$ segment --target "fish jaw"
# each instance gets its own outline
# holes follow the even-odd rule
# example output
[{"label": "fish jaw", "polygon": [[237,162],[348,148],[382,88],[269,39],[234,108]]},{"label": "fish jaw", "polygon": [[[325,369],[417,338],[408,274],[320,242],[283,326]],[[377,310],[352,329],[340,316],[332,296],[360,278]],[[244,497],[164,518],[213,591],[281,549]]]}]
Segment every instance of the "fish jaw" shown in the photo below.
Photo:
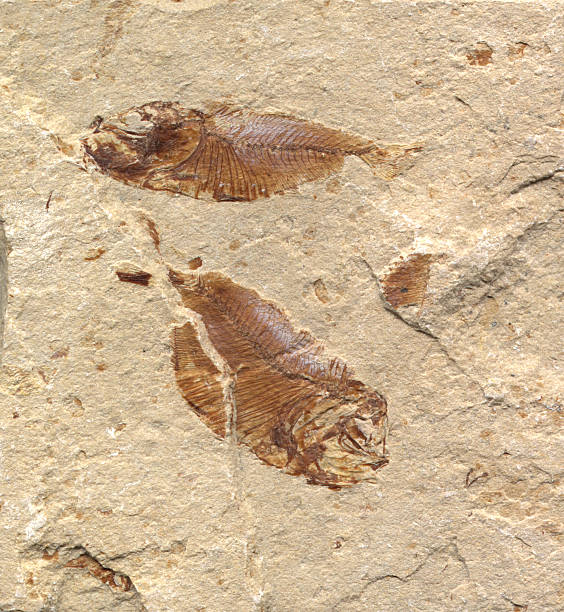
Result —
[{"label": "fish jaw", "polygon": [[115,178],[122,179],[134,169],[141,166],[138,152],[131,145],[132,143],[126,139],[122,139],[115,133],[111,131],[101,130],[96,133],[85,137],[80,140],[84,153],[83,159],[86,167],[90,166],[93,163],[98,170]]}]

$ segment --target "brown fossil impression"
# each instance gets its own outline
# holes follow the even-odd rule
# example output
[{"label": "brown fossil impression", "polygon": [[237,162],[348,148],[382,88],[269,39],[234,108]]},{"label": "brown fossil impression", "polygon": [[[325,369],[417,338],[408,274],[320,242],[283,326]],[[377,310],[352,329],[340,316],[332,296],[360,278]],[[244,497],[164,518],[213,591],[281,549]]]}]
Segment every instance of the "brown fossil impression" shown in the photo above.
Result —
[{"label": "brown fossil impression", "polygon": [[413,253],[391,263],[387,271],[379,277],[379,282],[383,295],[388,304],[395,309],[403,306],[422,305],[425,295],[430,274],[430,269],[432,258],[431,254]]},{"label": "brown fossil impression", "polygon": [[132,590],[132,583],[129,577],[123,574],[120,574],[109,568],[102,566],[98,561],[88,554],[83,554],[78,557],[68,562],[65,567],[84,569],[105,584],[116,590],[120,590],[126,592]]},{"label": "brown fossil impression", "polygon": [[391,180],[412,164],[412,154],[421,150],[421,145],[377,145],[369,140],[311,122],[280,114],[260,114],[250,110],[215,104],[206,112],[185,108],[178,103],[158,101],[132,108],[107,119],[99,118],[91,124],[92,133],[81,140],[86,164],[93,161],[101,172],[125,183],[154,190],[165,190],[201,199],[212,199],[218,201],[250,201],[283,192],[302,183],[322,179],[341,169],[345,156],[358,156],[372,168],[374,174],[386,180]]},{"label": "brown fossil impression", "polygon": [[116,270],[116,274],[120,281],[127,282],[144,286],[148,285],[152,276],[151,274],[140,269],[135,266],[129,265],[124,265]]},{"label": "brown fossil impression", "polygon": [[217,435],[223,438],[230,437],[247,446],[264,462],[292,475],[304,475],[308,482],[337,489],[363,481],[376,481],[376,471],[388,462],[385,446],[387,415],[386,402],[381,395],[354,378],[342,360],[326,358],[320,344],[307,332],[294,330],[287,316],[274,304],[264,300],[254,291],[240,286],[219,273],[186,274],[170,271],[169,278],[179,292],[184,305],[195,315],[193,321],[174,329],[172,336],[173,360],[177,383],[184,398],[202,421]]}]

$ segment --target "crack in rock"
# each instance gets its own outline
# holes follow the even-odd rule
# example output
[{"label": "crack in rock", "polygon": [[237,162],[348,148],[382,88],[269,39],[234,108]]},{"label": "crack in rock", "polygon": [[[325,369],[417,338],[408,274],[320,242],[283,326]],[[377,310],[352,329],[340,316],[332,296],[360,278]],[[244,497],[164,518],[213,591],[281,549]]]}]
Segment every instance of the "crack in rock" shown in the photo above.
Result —
[{"label": "crack in rock", "polygon": [[551,172],[542,175],[537,177],[532,177],[532,178],[521,183],[511,190],[509,194],[513,195],[531,186],[554,178],[559,174],[564,172],[564,167],[559,167]]}]

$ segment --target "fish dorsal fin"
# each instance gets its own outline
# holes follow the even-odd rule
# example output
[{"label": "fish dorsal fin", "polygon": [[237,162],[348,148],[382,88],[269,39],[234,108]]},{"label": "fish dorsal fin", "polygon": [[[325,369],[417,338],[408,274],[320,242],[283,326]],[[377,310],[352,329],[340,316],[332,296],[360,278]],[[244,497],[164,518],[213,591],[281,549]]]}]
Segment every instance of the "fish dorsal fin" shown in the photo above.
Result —
[{"label": "fish dorsal fin", "polygon": [[222,104],[212,106],[206,114],[205,127],[207,132],[228,140],[233,144],[240,147],[246,146],[288,150],[305,149],[340,155],[357,154],[369,150],[371,146],[370,141],[317,123],[300,119],[280,113],[258,113],[250,109]]}]

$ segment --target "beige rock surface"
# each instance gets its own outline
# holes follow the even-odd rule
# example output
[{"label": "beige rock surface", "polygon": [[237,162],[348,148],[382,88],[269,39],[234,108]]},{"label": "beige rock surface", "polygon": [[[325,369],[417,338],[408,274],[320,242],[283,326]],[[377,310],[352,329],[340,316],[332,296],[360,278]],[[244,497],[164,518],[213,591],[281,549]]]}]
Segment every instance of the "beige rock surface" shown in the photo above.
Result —
[{"label": "beige rock surface", "polygon": [[[4,331],[0,392],[0,608],[3,612],[232,611],[558,610],[563,606],[562,502],[563,282],[563,115],[564,13],[561,2],[455,2],[143,0],[17,1],[0,2],[1,210],[6,238],[0,237],[0,302]],[[205,271],[218,270],[284,308],[297,326],[308,329],[388,400],[390,465],[380,470],[380,483],[335,491],[311,485],[260,463],[249,451],[217,439],[191,412],[177,390],[171,365],[170,331],[188,317],[166,275],[167,264],[182,271],[198,255]],[[341,174],[253,204],[212,203],[137,189],[80,169],[78,138],[94,118],[153,100],[176,100],[196,109],[215,99],[231,101],[260,110],[289,113],[383,142],[425,142],[414,167],[388,184],[377,180],[360,160],[348,159]],[[382,284],[399,260],[418,253],[431,255],[423,297],[417,304],[392,306],[383,299]],[[121,265],[136,266],[153,274],[147,287],[120,282],[115,272]],[[159,253],[148,230],[153,222],[161,238]]]}]

